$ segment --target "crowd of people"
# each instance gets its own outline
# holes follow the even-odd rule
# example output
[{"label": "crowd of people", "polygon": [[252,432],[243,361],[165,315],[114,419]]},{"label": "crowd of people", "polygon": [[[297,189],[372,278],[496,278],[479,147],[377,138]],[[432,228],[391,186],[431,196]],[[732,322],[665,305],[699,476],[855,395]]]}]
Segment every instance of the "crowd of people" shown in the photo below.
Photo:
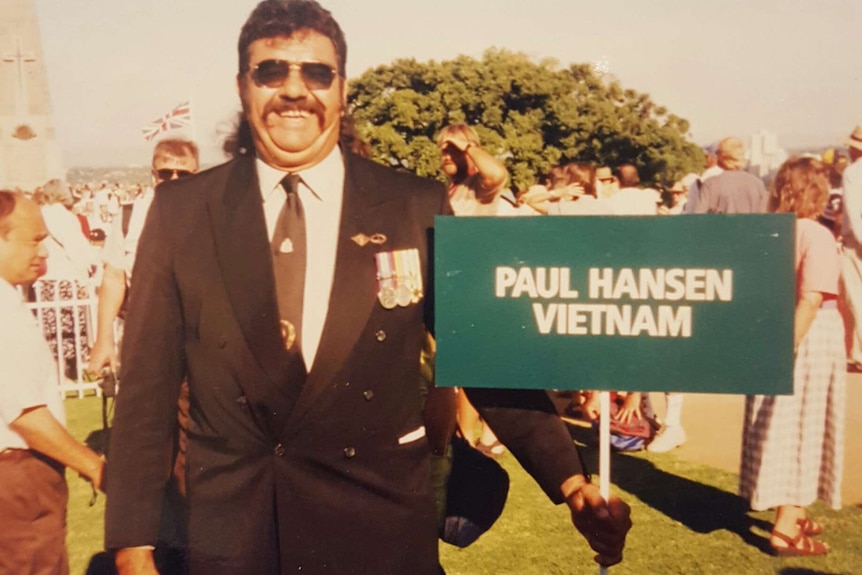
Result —
[{"label": "crowd of people", "polygon": [[[121,573],[441,573],[436,540],[473,541],[476,533],[452,533],[447,523],[446,485],[457,437],[492,459],[509,449],[554,503],[567,503],[575,526],[605,565],[619,563],[631,524],[629,507],[616,497],[602,498],[547,393],[529,390],[439,389],[434,386],[433,285],[429,283],[428,231],[435,216],[627,216],[782,212],[796,214],[796,292],[793,396],[747,398],[739,492],[757,509],[776,509],[770,544],[778,555],[822,555],[830,548],[818,539],[824,528],[805,511],[818,498],[840,507],[846,369],[862,367],[862,209],[862,125],[847,139],[848,161],[835,148],[821,157],[791,157],[767,185],[746,171],[743,141],[730,136],[704,149],[704,171],[678,178],[667,190],[642,186],[637,165],[599,166],[575,162],[554,167],[528,190],[510,190],[504,163],[483,148],[474,128],[459,123],[441,129],[437,141],[447,187],[374,164],[354,152],[362,147],[345,141],[346,42],[337,21],[313,0],[262,0],[240,32],[238,84],[244,112],[226,163],[199,174],[198,147],[186,139],[164,139],[153,150],[151,185],[68,186],[55,180],[30,194],[0,191],[0,299],[6,321],[0,330],[0,513],[44,513],[53,520],[37,526],[25,520],[0,535],[0,566],[16,573],[64,573],[65,464],[107,492],[106,543]],[[90,281],[99,285],[95,338],[86,360],[90,373],[121,369],[121,382],[108,464],[69,436],[49,372],[51,350],[31,323],[21,296],[37,279],[49,291]],[[646,449],[667,452],[685,442],[681,394],[668,392],[666,416]],[[646,394],[622,393],[615,421],[655,420]],[[598,419],[597,394],[584,390],[572,395],[565,414],[590,420]],[[121,362],[118,356],[117,320],[124,324]]]}]

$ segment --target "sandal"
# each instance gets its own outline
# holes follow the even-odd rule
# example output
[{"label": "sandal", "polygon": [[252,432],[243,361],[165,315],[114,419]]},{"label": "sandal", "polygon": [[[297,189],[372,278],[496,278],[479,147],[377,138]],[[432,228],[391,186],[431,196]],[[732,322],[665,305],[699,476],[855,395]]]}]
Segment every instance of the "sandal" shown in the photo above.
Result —
[{"label": "sandal", "polygon": [[826,544],[811,538],[800,531],[798,535],[792,538],[774,530],[771,535],[788,544],[786,547],[782,546],[780,547],[770,544],[774,553],[780,557],[805,556],[812,556],[825,555],[831,550]]},{"label": "sandal", "polygon": [[823,533],[823,525],[810,519],[806,517],[806,518],[798,520],[798,524],[802,533],[807,536],[815,536],[819,535]]}]

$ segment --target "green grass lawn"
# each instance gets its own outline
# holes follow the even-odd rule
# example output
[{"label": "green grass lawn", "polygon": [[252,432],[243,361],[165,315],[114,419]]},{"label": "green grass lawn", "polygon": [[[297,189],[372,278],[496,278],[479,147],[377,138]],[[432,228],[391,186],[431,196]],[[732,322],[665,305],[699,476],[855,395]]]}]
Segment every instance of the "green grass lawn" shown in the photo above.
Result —
[{"label": "green grass lawn", "polygon": [[[624,562],[608,571],[613,575],[682,574],[770,574],[791,575],[862,574],[862,509],[851,507],[835,512],[818,503],[812,510],[813,516],[823,521],[826,531],[822,539],[832,545],[832,552],[824,558],[778,558],[768,554],[768,538],[772,513],[748,513],[746,502],[736,496],[737,475],[682,461],[672,454],[641,454],[612,456],[613,490],[631,505],[634,525],[630,533]],[[508,453],[499,460],[510,474],[511,484],[507,507],[496,525],[474,544],[463,550],[441,543],[441,559],[448,575],[548,575],[598,572],[586,543],[572,528],[566,506],[554,506]],[[70,494],[68,543],[72,575],[82,575],[91,556],[102,548],[104,497],[100,495],[94,507],[87,506],[92,495],[88,484],[69,471]],[[68,428],[81,440],[101,428],[99,399],[67,400]],[[595,451],[586,449],[587,459],[595,470]]]}]

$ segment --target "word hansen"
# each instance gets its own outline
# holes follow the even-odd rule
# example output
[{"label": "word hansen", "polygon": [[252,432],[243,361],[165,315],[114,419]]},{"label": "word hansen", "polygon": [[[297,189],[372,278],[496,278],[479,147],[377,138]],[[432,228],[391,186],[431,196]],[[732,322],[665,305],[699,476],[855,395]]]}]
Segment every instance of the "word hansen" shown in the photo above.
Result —
[{"label": "word hansen", "polygon": [[[641,305],[606,303],[585,303],[533,302],[532,307],[539,333],[548,334],[552,332],[563,335],[605,335],[667,337],[690,337],[692,333],[692,309],[690,305]],[[633,300],[707,302],[730,302],[733,296],[733,271],[729,269],[679,268],[646,268],[636,269],[590,268],[588,274],[588,297],[592,300]],[[577,299],[580,293],[572,287],[570,267],[526,267],[516,268],[501,265],[495,269],[495,294],[497,298],[564,299]]]}]

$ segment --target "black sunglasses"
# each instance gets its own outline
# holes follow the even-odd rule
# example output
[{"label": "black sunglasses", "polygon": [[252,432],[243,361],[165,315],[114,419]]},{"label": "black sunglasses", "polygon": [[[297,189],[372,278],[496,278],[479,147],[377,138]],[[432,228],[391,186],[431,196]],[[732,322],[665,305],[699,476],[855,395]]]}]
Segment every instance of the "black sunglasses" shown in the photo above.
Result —
[{"label": "black sunglasses", "polygon": [[283,60],[272,59],[262,61],[250,69],[251,79],[259,86],[265,86],[269,88],[278,88],[286,81],[292,68],[298,68],[301,78],[308,89],[313,90],[322,90],[330,88],[337,74],[336,70],[327,64],[319,62],[311,62],[293,63]]},{"label": "black sunglasses", "polygon": [[177,179],[185,178],[192,175],[194,172],[186,170],[178,169],[161,169],[155,170],[154,168],[153,173],[161,180],[171,180],[175,175]]}]

